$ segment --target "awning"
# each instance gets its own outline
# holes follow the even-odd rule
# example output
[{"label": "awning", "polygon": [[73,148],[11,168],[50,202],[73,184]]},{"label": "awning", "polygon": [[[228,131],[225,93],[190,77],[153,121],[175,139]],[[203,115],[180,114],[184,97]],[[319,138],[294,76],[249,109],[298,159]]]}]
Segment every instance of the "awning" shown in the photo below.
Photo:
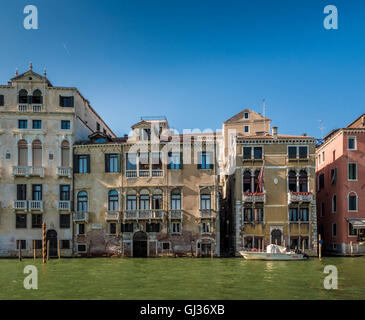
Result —
[{"label": "awning", "polygon": [[355,229],[365,229],[365,219],[357,218],[350,218],[352,219],[347,219],[350,224],[351,222],[352,227]]}]

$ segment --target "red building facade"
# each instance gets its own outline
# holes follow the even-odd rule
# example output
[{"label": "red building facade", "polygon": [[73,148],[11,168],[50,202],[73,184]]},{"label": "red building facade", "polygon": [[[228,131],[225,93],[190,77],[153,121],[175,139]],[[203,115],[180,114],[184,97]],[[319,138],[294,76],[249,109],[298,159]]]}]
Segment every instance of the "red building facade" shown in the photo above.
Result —
[{"label": "red building facade", "polygon": [[365,254],[365,113],[345,128],[333,130],[324,138],[324,142],[317,148],[316,153],[317,199],[318,234],[320,234],[323,240],[323,251],[328,253],[344,255],[357,254]]}]

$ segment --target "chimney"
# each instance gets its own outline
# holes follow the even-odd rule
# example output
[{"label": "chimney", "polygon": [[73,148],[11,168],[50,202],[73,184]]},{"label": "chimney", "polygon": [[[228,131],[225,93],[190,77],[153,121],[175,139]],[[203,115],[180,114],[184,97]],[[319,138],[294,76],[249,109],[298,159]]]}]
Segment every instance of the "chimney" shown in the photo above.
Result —
[{"label": "chimney", "polygon": [[303,133],[302,136],[307,136],[307,133]]},{"label": "chimney", "polygon": [[272,136],[275,138],[277,138],[278,132],[278,127],[277,126],[273,126],[272,129]]}]

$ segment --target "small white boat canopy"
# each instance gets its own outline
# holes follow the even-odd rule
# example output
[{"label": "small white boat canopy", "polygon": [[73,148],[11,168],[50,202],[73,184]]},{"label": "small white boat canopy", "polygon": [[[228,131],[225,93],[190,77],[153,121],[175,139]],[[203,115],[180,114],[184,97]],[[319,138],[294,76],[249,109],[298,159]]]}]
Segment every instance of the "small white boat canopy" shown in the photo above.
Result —
[{"label": "small white boat canopy", "polygon": [[280,246],[273,244],[269,244],[271,245],[268,245],[266,250],[268,254],[269,253],[278,253],[278,254],[282,253],[286,253],[286,248],[282,246]]}]

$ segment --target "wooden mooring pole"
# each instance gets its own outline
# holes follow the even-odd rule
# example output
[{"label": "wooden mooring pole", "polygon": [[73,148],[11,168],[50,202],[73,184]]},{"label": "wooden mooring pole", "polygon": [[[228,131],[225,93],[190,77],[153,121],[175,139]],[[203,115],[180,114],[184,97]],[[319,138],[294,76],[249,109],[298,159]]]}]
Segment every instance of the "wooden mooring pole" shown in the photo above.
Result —
[{"label": "wooden mooring pole", "polygon": [[43,222],[42,227],[42,236],[43,234],[42,241],[42,256],[43,264],[47,263],[46,262],[46,224],[47,223]]},{"label": "wooden mooring pole", "polygon": [[47,239],[46,243],[47,241],[47,262],[49,259],[49,242]]},{"label": "wooden mooring pole", "polygon": [[321,236],[319,233],[318,240],[318,255],[320,261],[322,257],[322,243]]},{"label": "wooden mooring pole", "polygon": [[33,240],[33,258],[35,261],[36,257],[36,240]]},{"label": "wooden mooring pole", "polygon": [[20,239],[18,243],[19,245],[18,253],[19,259],[19,261],[22,261],[21,248],[21,241]]},{"label": "wooden mooring pole", "polygon": [[61,253],[60,242],[62,240],[58,240],[58,259],[62,258],[61,257]]}]

